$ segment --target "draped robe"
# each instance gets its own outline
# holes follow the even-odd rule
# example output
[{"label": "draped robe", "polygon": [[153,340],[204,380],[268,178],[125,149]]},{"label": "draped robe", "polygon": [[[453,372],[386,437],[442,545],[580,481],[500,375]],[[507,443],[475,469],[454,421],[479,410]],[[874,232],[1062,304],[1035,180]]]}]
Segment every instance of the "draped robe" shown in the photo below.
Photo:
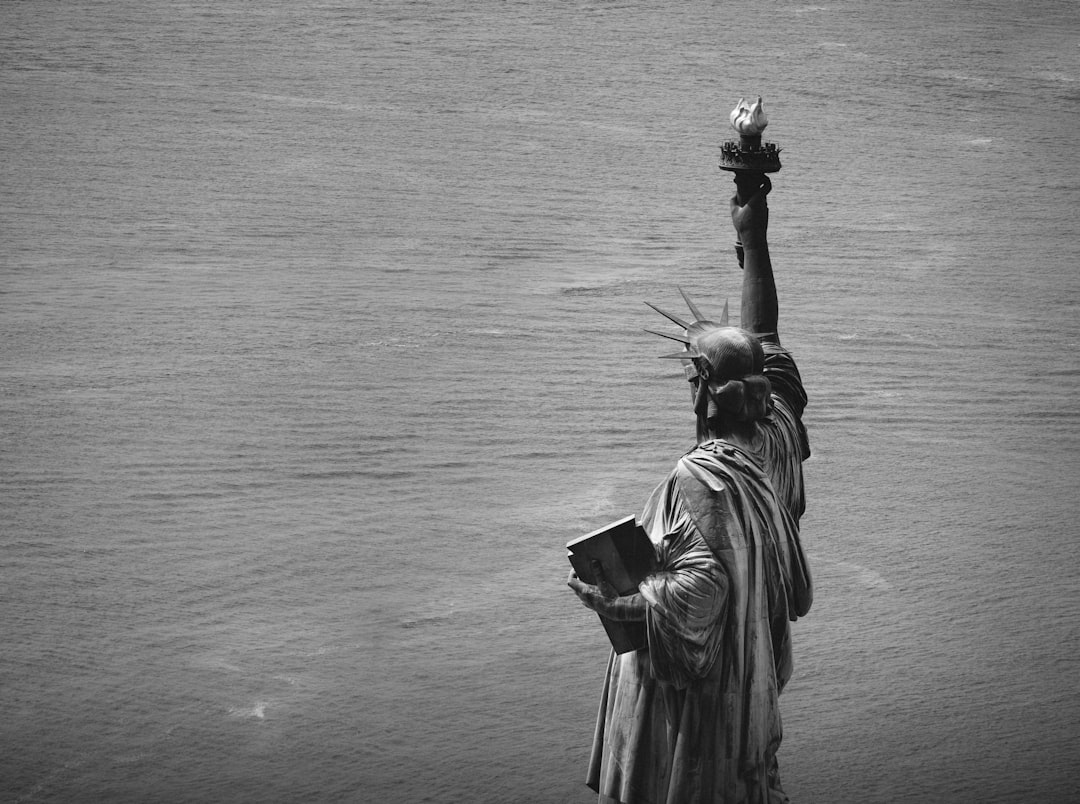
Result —
[{"label": "draped robe", "polygon": [[[709,802],[765,804],[788,801],[780,786],[775,758],[782,736],[778,696],[792,672],[790,622],[808,611],[812,600],[811,582],[796,523],[803,506],[801,462],[809,451],[800,418],[805,399],[792,358],[775,344],[763,344],[767,351],[766,376],[774,369],[774,412],[762,426],[758,449],[748,452],[720,439],[703,443],[682,458],[646,504],[641,521],[657,549],[658,570],[638,587],[647,604],[648,649],[610,657],[586,782],[606,800],[670,804]],[[784,491],[778,494],[770,475]]]}]

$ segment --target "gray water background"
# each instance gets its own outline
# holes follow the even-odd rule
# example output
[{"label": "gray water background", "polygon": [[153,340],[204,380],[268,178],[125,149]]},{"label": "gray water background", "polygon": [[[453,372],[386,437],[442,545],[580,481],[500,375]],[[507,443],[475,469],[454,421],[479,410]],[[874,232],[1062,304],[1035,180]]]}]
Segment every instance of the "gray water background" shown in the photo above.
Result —
[{"label": "gray water background", "polygon": [[1075,801],[1080,750],[1078,512],[1080,24],[1073,2],[556,2],[118,2],[0,4],[0,700],[0,799],[7,801],[202,801],[589,802],[582,782],[607,649],[598,623],[564,588],[566,540],[639,508],[694,435],[679,367],[654,359],[671,346],[641,330],[665,324],[642,301],[680,310],[679,285],[711,312],[740,295],[727,208],[731,177],[715,169],[729,111],[740,96],[762,94],[785,162],[770,199],[783,340],[798,355],[811,399],[805,535],[817,586],[815,609],[796,626],[796,674],[783,699],[782,776],[797,803]]}]

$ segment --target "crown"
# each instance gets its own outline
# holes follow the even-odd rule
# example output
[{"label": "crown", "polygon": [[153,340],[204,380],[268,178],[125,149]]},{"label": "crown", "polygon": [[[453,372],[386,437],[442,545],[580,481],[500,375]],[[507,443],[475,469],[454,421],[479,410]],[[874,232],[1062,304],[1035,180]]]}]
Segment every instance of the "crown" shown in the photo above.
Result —
[{"label": "crown", "polygon": [[695,364],[696,359],[705,357],[697,348],[696,344],[699,337],[709,331],[728,326],[729,310],[726,300],[719,322],[714,322],[706,318],[681,287],[677,287],[695,320],[689,322],[646,301],[645,304],[683,329],[683,335],[675,335],[646,328],[645,332],[682,343],[683,351],[659,356],[663,359],[681,359],[688,380],[693,380],[699,373]]},{"label": "crown", "polygon": [[[651,334],[679,342],[683,345],[682,351],[661,355],[660,359],[677,359],[682,361],[687,380],[693,381],[704,371],[714,378],[736,371],[728,379],[741,377],[748,373],[761,373],[761,361],[765,359],[759,342],[765,333],[751,332],[729,324],[729,308],[726,300],[719,321],[713,321],[707,318],[682,289],[678,288],[693,317],[692,322],[667,312],[649,302],[644,303],[684,330],[680,336],[650,329],[644,329]],[[727,367],[715,364],[718,360]]]}]

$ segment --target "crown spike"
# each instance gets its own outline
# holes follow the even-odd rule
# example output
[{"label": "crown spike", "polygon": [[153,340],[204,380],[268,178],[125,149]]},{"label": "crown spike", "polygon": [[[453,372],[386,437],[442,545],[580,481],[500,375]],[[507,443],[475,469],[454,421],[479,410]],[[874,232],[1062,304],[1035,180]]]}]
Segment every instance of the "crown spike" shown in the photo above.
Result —
[{"label": "crown spike", "polygon": [[687,330],[691,324],[675,316],[664,311],[647,301],[644,302],[644,303],[663,316]]},{"label": "crown spike", "polygon": [[691,312],[697,321],[705,320],[706,318],[683,290],[683,288],[676,286]]},{"label": "crown spike", "polygon": [[688,350],[682,352],[663,355],[659,356],[659,359],[671,359],[690,360],[701,357],[699,353],[695,351]]},{"label": "crown spike", "polygon": [[646,328],[643,330],[649,333],[655,335],[677,341],[687,346],[690,346],[690,341],[686,336],[674,335]]},{"label": "crown spike", "polygon": [[728,302],[726,299],[725,302],[721,317],[719,322],[720,326],[728,326],[729,314],[729,307]]}]

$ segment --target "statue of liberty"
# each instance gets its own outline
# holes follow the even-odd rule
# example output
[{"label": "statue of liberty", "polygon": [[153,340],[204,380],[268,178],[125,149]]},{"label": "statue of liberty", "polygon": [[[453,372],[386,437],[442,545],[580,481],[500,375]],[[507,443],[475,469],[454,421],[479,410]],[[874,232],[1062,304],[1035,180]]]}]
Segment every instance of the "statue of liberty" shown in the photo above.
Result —
[{"label": "statue of liberty", "polygon": [[813,589],[797,526],[804,509],[802,463],[809,455],[809,442],[801,418],[807,399],[795,361],[779,340],[777,295],[767,238],[769,173],[779,168],[778,149],[759,145],[765,123],[760,101],[752,107],[741,101],[731,118],[743,138],[741,147],[725,147],[725,168],[735,170],[736,193],[729,205],[743,274],[740,328],[727,325],[727,308],[717,322],[709,320],[684,293],[692,320],[655,309],[680,328],[680,334],[656,333],[680,342],[683,349],[668,356],[684,362],[698,439],[646,502],[640,522],[656,550],[656,569],[631,594],[618,597],[599,572],[596,585],[584,583],[572,572],[568,582],[585,606],[612,620],[645,622],[647,648],[610,656],[586,780],[604,802],[775,804],[789,800],[782,789],[776,757],[782,734],[778,697],[792,674],[791,622],[808,612]]}]

